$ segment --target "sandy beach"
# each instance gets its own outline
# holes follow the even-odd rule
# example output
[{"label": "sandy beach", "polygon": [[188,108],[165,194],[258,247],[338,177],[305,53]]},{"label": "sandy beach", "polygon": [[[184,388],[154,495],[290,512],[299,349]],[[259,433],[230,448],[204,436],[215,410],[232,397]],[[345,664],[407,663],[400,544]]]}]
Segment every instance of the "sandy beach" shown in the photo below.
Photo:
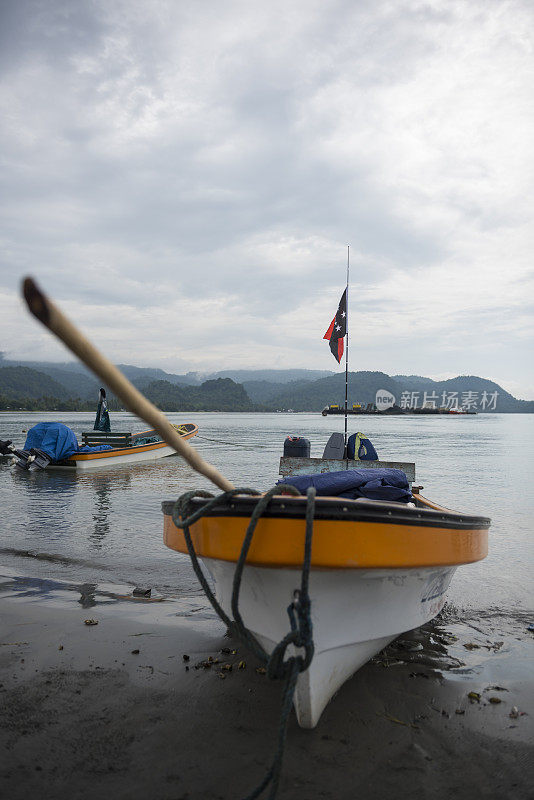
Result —
[{"label": "sandy beach", "polygon": [[[0,652],[1,794],[7,798],[95,798],[181,800],[241,798],[258,785],[273,755],[280,710],[281,687],[255,670],[259,665],[238,643],[226,638],[223,625],[206,609],[202,598],[150,602],[120,597],[116,587],[76,587],[51,581],[20,579],[5,574],[1,593]],[[279,798],[369,798],[394,797],[473,798],[531,798],[534,784],[532,661],[534,642],[525,618],[461,622],[447,613],[439,622],[405,635],[348,682],[328,706],[315,730],[301,730],[291,714]],[[220,662],[207,669],[198,664],[211,658]]]}]

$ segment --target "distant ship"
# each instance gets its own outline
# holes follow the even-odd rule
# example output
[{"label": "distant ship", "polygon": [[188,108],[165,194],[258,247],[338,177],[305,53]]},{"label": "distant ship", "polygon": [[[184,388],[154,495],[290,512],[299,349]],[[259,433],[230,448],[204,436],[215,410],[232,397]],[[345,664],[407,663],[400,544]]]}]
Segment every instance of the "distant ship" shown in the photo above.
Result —
[{"label": "distant ship", "polygon": [[[475,411],[461,409],[439,408],[426,407],[418,408],[402,408],[398,405],[394,405],[384,410],[379,410],[374,403],[368,403],[364,408],[364,404],[353,404],[352,408],[347,409],[347,415],[475,415]],[[332,404],[325,407],[321,412],[323,416],[332,415],[345,415],[345,408],[336,404]]]}]

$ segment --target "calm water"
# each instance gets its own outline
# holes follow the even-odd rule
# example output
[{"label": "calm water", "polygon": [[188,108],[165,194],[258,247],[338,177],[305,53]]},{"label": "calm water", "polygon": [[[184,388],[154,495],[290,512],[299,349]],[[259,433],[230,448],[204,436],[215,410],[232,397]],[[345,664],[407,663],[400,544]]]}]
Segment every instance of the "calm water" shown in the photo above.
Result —
[{"label": "calm water", "polygon": [[[174,499],[185,490],[198,487],[211,488],[206,480],[194,473],[177,455],[149,465],[137,465],[71,475],[59,471],[24,474],[0,463],[0,499],[4,510],[0,546],[0,564],[19,575],[84,583],[143,585],[167,595],[181,596],[199,592],[187,558],[166,549],[162,542],[161,499]],[[360,426],[373,442],[382,460],[416,462],[416,483],[424,485],[423,495],[456,510],[492,517],[489,556],[483,563],[458,569],[448,596],[451,606],[471,612],[520,614],[533,607],[534,539],[534,493],[529,479],[534,473],[534,415],[491,414],[465,417],[385,417],[361,419]],[[267,489],[277,480],[279,460],[286,435],[303,435],[312,441],[312,456],[320,456],[330,432],[343,429],[343,418],[325,418],[318,414],[263,414],[187,413],[167,415],[172,422],[197,422],[200,435],[192,441],[202,454],[237,485]],[[0,413],[0,437],[23,445],[26,430],[38,421],[57,421],[55,414]],[[60,418],[78,434],[93,427],[94,414],[69,413]],[[112,425],[115,430],[139,430],[147,426],[128,413],[112,414]],[[350,419],[350,432],[357,430],[355,421]]]}]

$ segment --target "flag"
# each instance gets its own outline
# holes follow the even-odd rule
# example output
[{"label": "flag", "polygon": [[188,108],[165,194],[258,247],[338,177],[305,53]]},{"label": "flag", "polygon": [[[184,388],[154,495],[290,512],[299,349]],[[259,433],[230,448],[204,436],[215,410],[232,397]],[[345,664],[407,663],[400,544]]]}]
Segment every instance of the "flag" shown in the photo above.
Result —
[{"label": "flag", "polygon": [[329,340],[331,352],[339,363],[343,355],[344,349],[344,338],[347,332],[346,323],[347,312],[346,301],[347,289],[345,289],[340,301],[338,309],[336,314],[323,338]]},{"label": "flag", "polygon": [[111,432],[110,419],[107,404],[105,388],[101,388],[99,394],[99,398],[96,417],[94,427],[94,431]]}]

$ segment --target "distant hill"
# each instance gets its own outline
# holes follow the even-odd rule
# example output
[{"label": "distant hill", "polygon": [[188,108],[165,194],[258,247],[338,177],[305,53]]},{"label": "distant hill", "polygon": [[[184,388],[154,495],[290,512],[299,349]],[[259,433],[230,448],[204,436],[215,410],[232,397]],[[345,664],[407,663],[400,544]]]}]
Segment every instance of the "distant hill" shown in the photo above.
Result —
[{"label": "distant hill", "polygon": [[[323,370],[223,370],[201,382],[199,373],[190,372],[185,375],[172,374],[156,368],[143,368],[130,365],[118,365],[129,379],[163,410],[227,410],[236,411],[292,409],[296,411],[318,412],[331,403],[344,404],[345,388],[345,372],[334,373]],[[475,376],[460,376],[443,381],[437,381],[418,375],[389,375],[379,371],[349,372],[349,405],[374,403],[377,390],[385,390],[395,397],[397,404],[422,405],[425,400],[432,401],[438,406],[448,404],[455,392],[460,406],[465,402],[477,411],[513,413],[534,413],[534,401],[518,400],[493,381]],[[61,400],[59,407],[66,408],[67,401],[72,401],[69,408],[96,407],[100,382],[83,366],[75,362],[64,363],[46,362],[7,362],[0,353],[0,395],[5,409],[11,399],[19,399],[18,408],[49,408],[52,397]],[[120,402],[108,391],[109,406],[114,410],[121,407]],[[39,405],[39,398],[48,398],[47,405]]]},{"label": "distant hill", "polygon": [[147,398],[164,411],[253,411],[255,407],[242,386],[227,378],[220,378],[206,381],[199,386],[174,385],[168,381],[156,381],[148,385],[144,391]]},{"label": "distant hill", "polygon": [[229,378],[238,383],[253,382],[261,381],[271,383],[284,384],[296,381],[313,381],[318,379],[337,374],[331,371],[325,370],[295,369],[264,369],[260,370],[252,369],[243,369],[241,370],[225,370],[209,374],[207,377],[210,379],[221,377],[222,378]]},{"label": "distant hill", "polygon": [[9,366],[22,366],[34,369],[41,372],[48,374],[49,369],[60,370],[70,372],[81,373],[89,375],[90,371],[81,363],[77,361],[67,362],[48,362],[38,361],[8,360],[3,358],[0,353],[0,367]]},{"label": "distant hill", "polygon": [[186,375],[180,375],[166,372],[161,369],[143,368],[119,363],[118,367],[134,385],[140,388],[146,386],[155,381],[166,381],[172,384],[181,385],[198,385],[198,381],[194,378]]},{"label": "distant hill", "polygon": [[242,384],[248,395],[254,402],[261,403],[270,403],[275,398],[288,392],[294,392],[300,389],[304,390],[308,388],[313,381],[307,380],[293,381],[289,383],[280,383],[263,380],[253,381],[246,380]]},{"label": "distant hill", "polygon": [[80,411],[95,408],[95,403],[89,403],[71,395],[67,396],[63,386],[44,373],[25,367],[0,367],[0,410],[11,410],[15,409],[53,411]]},{"label": "distant hill", "polygon": [[392,378],[403,385],[409,385],[414,388],[425,388],[435,382],[432,379],[420,376],[414,375],[407,376],[403,375],[393,375]]},{"label": "distant hill", "polygon": [[[345,387],[345,373],[339,373],[312,382],[289,386],[286,390],[269,400],[268,404],[273,410],[291,408],[297,411],[319,411],[327,405],[332,403],[344,405]],[[357,402],[362,403],[374,402],[377,389],[384,389],[394,393],[398,390],[398,384],[389,376],[382,372],[365,372],[348,372],[348,392],[350,405]]]},{"label": "distant hill", "polygon": [[[457,376],[457,377],[442,381],[433,381],[420,389],[420,405],[424,399],[425,394],[436,393],[438,397],[437,404],[441,404],[453,393],[457,393],[461,405],[473,403],[473,410],[503,413],[517,413],[534,412],[534,401],[518,400],[493,381],[475,376]],[[410,378],[406,378],[406,383],[401,384],[404,390],[414,391],[409,383]],[[494,407],[492,398],[496,392]]]},{"label": "distant hill", "polygon": [[[83,365],[77,362],[56,362],[10,361],[0,358],[0,368],[28,368],[49,376],[62,387],[62,391],[56,394],[57,397],[75,397],[85,400],[91,400],[96,403],[101,382]],[[135,386],[140,389],[157,380],[165,380],[174,384],[199,385],[199,381],[193,373],[186,375],[179,375],[168,373],[163,370],[155,368],[144,368],[121,364],[117,366]]]},{"label": "distant hill", "polygon": [[7,398],[13,398],[23,396],[35,399],[41,397],[59,397],[65,394],[63,386],[46,374],[26,367],[0,367],[0,394]]},{"label": "distant hill", "polygon": [[[152,382],[163,381],[176,385],[199,386],[207,380],[230,379],[235,383],[247,384],[245,388],[247,392],[250,385],[249,397],[259,404],[282,392],[286,385],[292,382],[311,382],[323,377],[336,374],[325,370],[290,369],[278,370],[274,369],[256,370],[226,370],[205,374],[203,379],[197,371],[181,374],[169,373],[159,368],[141,367],[124,364],[116,365],[136,387],[144,391]],[[0,367],[24,367],[33,369],[45,374],[61,385],[65,396],[96,401],[100,384],[99,380],[83,365],[78,362],[44,362],[5,360],[0,352]]]},{"label": "distant hill", "polygon": [[[374,403],[377,391],[385,390],[394,396],[397,404],[402,405],[404,395],[406,405],[422,407],[423,402],[432,402],[437,406],[448,405],[456,394],[459,407],[466,403],[472,410],[490,412],[512,413],[523,412],[534,413],[534,401],[518,400],[493,381],[474,376],[460,376],[444,381],[436,381],[418,376],[398,376],[392,377],[382,372],[349,372],[348,389],[349,408],[354,403],[366,404]],[[267,406],[273,410],[292,408],[296,411],[318,411],[330,404],[344,405],[345,389],[345,376],[341,373],[327,378],[296,386],[289,386],[283,391],[267,401]]]},{"label": "distant hill", "polygon": [[[16,408],[31,410],[96,410],[97,393],[93,392],[92,398],[86,401],[66,394],[64,385],[57,382],[44,373],[25,367],[0,367],[0,410]],[[206,381],[200,385],[180,385],[161,380],[149,382],[143,389],[144,394],[156,405],[164,411],[200,410],[209,411],[252,411],[260,408],[251,401],[243,387],[230,379],[218,379]],[[122,406],[110,391],[107,395],[110,410],[117,410]]]},{"label": "distant hill", "polygon": [[88,371],[79,371],[57,367],[50,366],[43,370],[38,370],[45,373],[60,385],[63,389],[62,394],[56,396],[73,397],[77,397],[81,399],[93,401],[96,405],[100,385],[99,381],[93,374]]}]

